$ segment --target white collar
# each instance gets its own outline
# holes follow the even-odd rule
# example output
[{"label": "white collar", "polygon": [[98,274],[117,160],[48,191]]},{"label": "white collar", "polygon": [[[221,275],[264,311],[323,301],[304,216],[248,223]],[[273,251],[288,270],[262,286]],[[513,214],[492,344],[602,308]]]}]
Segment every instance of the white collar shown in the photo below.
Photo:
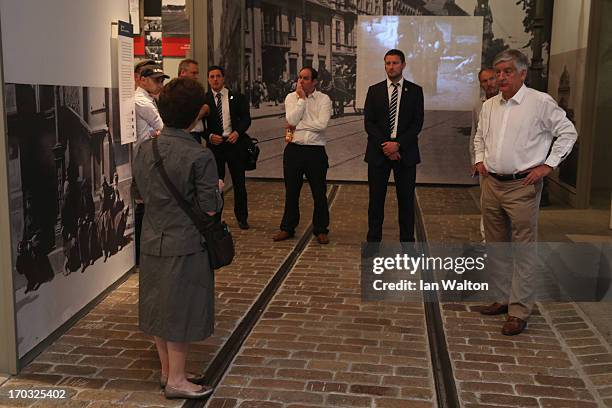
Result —
[{"label": "white collar", "polygon": [[138,92],[147,99],[151,101],[152,102],[154,102],[154,98],[153,97],[148,91],[143,88],[139,86],[136,91],[137,92]]},{"label": "white collar", "polygon": [[[399,81],[396,83],[400,86],[398,87],[401,88],[403,87],[403,83],[404,79],[402,76]],[[392,82],[387,76],[387,88],[391,87]]]},{"label": "white collar", "polygon": [[527,93],[527,88],[525,84],[523,84],[519,89],[510,99],[506,100],[504,98],[502,93],[500,91],[499,95],[501,95],[501,99],[502,103],[506,103],[510,101],[514,101],[515,104],[520,104],[524,98],[526,93]]},{"label": "white collar", "polygon": [[222,94],[220,95],[225,96],[225,89],[227,88],[223,87],[220,91],[216,92],[217,91],[212,90],[214,96],[215,96],[216,98],[217,94]]}]

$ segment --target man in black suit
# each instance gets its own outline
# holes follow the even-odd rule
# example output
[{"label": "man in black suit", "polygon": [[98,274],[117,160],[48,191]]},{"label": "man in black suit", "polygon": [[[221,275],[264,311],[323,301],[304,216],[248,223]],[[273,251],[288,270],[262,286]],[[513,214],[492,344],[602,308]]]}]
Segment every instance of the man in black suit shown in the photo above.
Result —
[{"label": "man in black suit", "polygon": [[219,177],[222,181],[225,177],[226,162],[231,176],[234,192],[234,213],[241,229],[249,229],[248,219],[247,194],[245,183],[245,163],[247,159],[246,143],[249,141],[246,132],[251,123],[248,100],[242,95],[231,91],[225,87],[224,78],[224,69],[219,66],[211,66],[208,70],[208,81],[210,88],[206,96],[206,103],[210,108],[210,114],[204,118],[204,138],[215,156]]},{"label": "man in black suit", "polygon": [[404,79],[401,74],[406,65],[403,52],[393,48],[386,53],[384,59],[387,79],[369,87],[364,107],[365,119],[365,129],[368,135],[368,140],[365,160],[368,164],[369,205],[368,212],[368,227],[367,242],[377,243],[382,240],[382,228],[384,217],[384,207],[388,181],[392,169],[394,174],[399,211],[400,242],[414,242],[414,194],[416,174],[416,166],[420,161],[418,145],[418,136],[422,127],[424,114],[423,95],[421,87]]}]

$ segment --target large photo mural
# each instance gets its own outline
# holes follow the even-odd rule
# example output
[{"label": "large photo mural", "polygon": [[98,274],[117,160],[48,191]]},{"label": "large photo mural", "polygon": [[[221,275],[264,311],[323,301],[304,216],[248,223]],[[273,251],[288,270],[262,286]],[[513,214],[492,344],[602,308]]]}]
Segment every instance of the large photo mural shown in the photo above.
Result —
[{"label": "large photo mural", "polygon": [[[209,27],[209,61],[227,66],[226,82],[234,89],[241,89],[250,99],[253,122],[248,133],[259,140],[262,153],[256,170],[246,174],[251,177],[282,178],[282,154],[284,147],[284,97],[294,89],[299,68],[310,65],[319,71],[319,89],[329,95],[333,102],[333,117],[327,130],[329,164],[328,179],[365,181],[367,173],[363,158],[366,142],[362,112],[363,98],[368,86],[384,79],[383,50],[374,56],[362,49],[366,33],[362,23],[374,27],[388,16],[414,16],[416,30],[401,24],[385,24],[385,40],[382,48],[401,48],[408,57],[405,77],[424,87],[426,108],[425,123],[420,138],[422,162],[418,169],[417,181],[421,183],[470,184],[477,182],[470,174],[468,142],[472,124],[472,110],[479,98],[477,74],[480,67],[489,66],[497,53],[507,48],[518,48],[532,59],[534,47],[543,60],[537,64],[539,83],[546,84],[552,2],[545,2],[543,36],[534,36],[535,1],[481,0],[355,0],[337,1],[315,0],[290,1],[272,0],[247,0],[242,21],[239,2],[231,0],[210,0],[209,14],[215,17]],[[440,23],[419,25],[418,20],[433,16],[465,20],[465,28],[453,30],[439,18]],[[469,50],[466,34],[470,29],[479,33],[480,53],[476,59]],[[452,78],[470,92],[453,95],[453,87],[437,87]],[[360,67],[367,67],[368,73],[360,76]],[[236,51],[241,44],[245,48],[242,56]],[[240,21],[245,32],[241,38]],[[426,54],[434,58],[424,60]]]},{"label": "large photo mural", "polygon": [[121,145],[119,136],[117,90],[87,87],[41,85],[7,84],[14,107],[7,114],[12,238],[16,308],[18,319],[18,344],[20,357],[96,296],[101,289],[109,286],[132,266],[134,257],[132,212],[130,196],[131,172],[129,145]]},{"label": "large photo mural", "polygon": [[[133,218],[130,196],[131,174],[131,145],[121,145],[118,84],[113,81],[118,68],[113,63],[116,52],[113,28],[118,21],[129,21],[129,9],[127,0],[110,0],[94,2],[20,0],[0,2],[3,32],[2,39],[5,99],[7,108],[5,141],[7,145],[13,276],[18,356],[26,359],[37,352],[37,346],[134,267]],[[57,21],[81,21],[69,30],[57,30]],[[22,21],[30,21],[26,28]]]}]

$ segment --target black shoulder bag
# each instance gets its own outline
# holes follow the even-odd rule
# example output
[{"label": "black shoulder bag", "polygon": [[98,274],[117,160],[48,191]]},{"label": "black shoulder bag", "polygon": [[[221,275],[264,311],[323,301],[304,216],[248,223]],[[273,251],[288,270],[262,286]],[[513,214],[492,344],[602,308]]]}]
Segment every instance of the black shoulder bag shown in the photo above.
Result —
[{"label": "black shoulder bag", "polygon": [[260,149],[258,145],[258,139],[252,138],[245,134],[245,147],[246,153],[245,170],[248,171],[255,170],[256,168],[258,158],[260,153]]},{"label": "black shoulder bag", "polygon": [[170,191],[181,208],[192,221],[200,233],[204,236],[209,257],[211,269],[215,270],[230,264],[234,258],[235,252],[232,236],[226,223],[218,217],[208,215],[197,208],[189,204],[181,195],[175,186],[170,180],[163,164],[163,160],[160,155],[156,138],[152,138],[152,144],[154,157],[156,161],[155,165],[165,185]]}]

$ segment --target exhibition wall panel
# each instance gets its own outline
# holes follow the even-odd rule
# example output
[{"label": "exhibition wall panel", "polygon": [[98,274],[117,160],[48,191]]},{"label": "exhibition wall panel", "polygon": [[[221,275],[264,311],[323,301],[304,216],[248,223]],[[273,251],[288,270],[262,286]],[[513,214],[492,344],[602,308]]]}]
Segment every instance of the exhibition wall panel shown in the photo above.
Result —
[{"label": "exhibition wall panel", "polygon": [[129,21],[129,5],[127,0],[82,1],[74,0],[56,0],[52,1],[36,0],[0,0],[3,39],[5,83],[106,87],[111,87],[111,22],[119,20]]},{"label": "exhibition wall panel", "polygon": [[2,44],[4,51],[6,131],[1,135],[7,147],[13,280],[17,334],[17,356],[21,358],[36,351],[39,344],[134,267],[133,223],[129,190],[131,182],[131,145],[121,145],[118,91],[112,84],[115,69],[112,22],[129,21],[129,0],[106,0],[102,2],[72,0],[42,1],[24,0],[19,2],[0,0],[0,13],[2,17]]}]

